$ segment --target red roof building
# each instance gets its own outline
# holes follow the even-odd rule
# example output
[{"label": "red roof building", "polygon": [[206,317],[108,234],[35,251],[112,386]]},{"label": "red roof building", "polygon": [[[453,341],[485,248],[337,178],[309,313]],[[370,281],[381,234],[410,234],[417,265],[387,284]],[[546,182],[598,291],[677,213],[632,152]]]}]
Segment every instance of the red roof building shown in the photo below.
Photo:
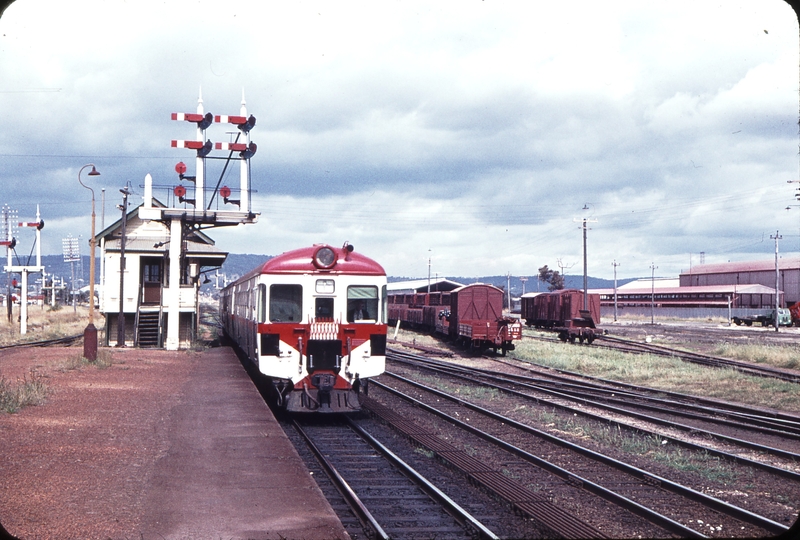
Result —
[{"label": "red roof building", "polygon": [[[680,274],[680,287],[732,286],[759,285],[776,289],[776,271],[774,258],[769,260],[742,262],[707,264],[692,267],[689,271]],[[800,258],[783,258],[778,260],[778,278],[777,289],[783,292],[783,301],[780,305],[787,306],[800,301]]]}]

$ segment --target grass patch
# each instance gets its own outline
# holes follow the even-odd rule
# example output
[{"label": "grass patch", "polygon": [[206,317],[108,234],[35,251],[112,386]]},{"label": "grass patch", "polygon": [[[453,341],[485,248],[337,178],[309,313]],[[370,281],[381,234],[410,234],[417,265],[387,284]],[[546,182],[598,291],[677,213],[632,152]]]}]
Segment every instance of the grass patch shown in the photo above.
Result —
[{"label": "grass patch", "polygon": [[758,344],[738,344],[722,343],[717,345],[712,354],[729,358],[748,362],[765,364],[782,368],[795,369],[800,369],[800,346],[794,345]]},{"label": "grass patch", "polygon": [[679,392],[795,412],[800,412],[800,384],[790,383],[767,378],[746,375],[731,369],[712,368],[681,361],[675,358],[625,353],[611,350],[553,342],[544,342],[536,340],[521,340],[513,354],[518,359],[549,367],[566,370],[586,375],[642,385],[657,389]]},{"label": "grass patch", "polygon": [[[27,310],[27,331],[25,335],[20,334],[19,306],[13,306],[13,312],[10,321],[5,310],[0,318],[0,345],[7,345],[21,342],[38,341],[82,334],[88,323],[88,305],[78,306],[73,310],[72,306],[62,307],[40,306],[30,305]],[[102,343],[105,324],[103,314],[95,310],[95,325],[98,329],[98,339]]]},{"label": "grass patch", "polygon": [[434,457],[434,452],[425,448],[420,447],[416,447],[414,451],[416,453],[424,456],[429,459]]},{"label": "grass patch", "polygon": [[66,360],[58,367],[59,371],[64,372],[81,369],[84,367],[91,366],[102,369],[109,368],[112,364],[112,352],[108,349],[98,349],[96,361],[92,362],[80,354],[72,356]]},{"label": "grass patch", "polygon": [[47,387],[41,377],[32,370],[29,376],[25,377],[16,384],[12,384],[4,378],[0,377],[0,410],[9,413],[13,413],[26,406],[42,404],[45,400],[48,393]]}]

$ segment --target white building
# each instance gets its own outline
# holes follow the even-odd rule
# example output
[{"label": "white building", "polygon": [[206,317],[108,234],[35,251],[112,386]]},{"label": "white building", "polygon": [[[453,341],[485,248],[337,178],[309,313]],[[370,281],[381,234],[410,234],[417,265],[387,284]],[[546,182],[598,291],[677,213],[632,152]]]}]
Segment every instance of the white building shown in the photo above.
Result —
[{"label": "white building", "polygon": [[[198,314],[198,290],[204,268],[219,268],[228,255],[214,246],[214,240],[184,221],[175,240],[180,243],[180,267],[177,272],[171,272],[169,255],[174,233],[169,222],[152,219],[143,219],[140,215],[141,205],[126,215],[124,251],[124,272],[119,273],[122,250],[122,218],[96,235],[96,240],[100,250],[100,282],[99,309],[106,317],[106,345],[114,346],[118,345],[120,304],[124,319],[125,345],[141,347],[164,347],[170,312],[179,314],[178,335],[178,348],[185,348],[190,346],[196,334]],[[153,198],[152,208],[163,208],[162,204]],[[178,276],[179,284],[170,284],[170,276]]]}]

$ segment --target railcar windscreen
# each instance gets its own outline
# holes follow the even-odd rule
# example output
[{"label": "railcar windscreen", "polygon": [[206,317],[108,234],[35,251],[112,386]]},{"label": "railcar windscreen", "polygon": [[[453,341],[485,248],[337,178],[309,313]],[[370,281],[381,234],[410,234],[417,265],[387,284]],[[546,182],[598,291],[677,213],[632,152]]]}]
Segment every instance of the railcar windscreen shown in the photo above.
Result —
[{"label": "railcar windscreen", "polygon": [[348,322],[361,321],[376,321],[378,313],[378,288],[375,286],[348,286],[347,298]]},{"label": "railcar windscreen", "polygon": [[302,285],[297,285],[274,284],[270,286],[269,303],[269,316],[270,322],[300,322],[302,319]]}]

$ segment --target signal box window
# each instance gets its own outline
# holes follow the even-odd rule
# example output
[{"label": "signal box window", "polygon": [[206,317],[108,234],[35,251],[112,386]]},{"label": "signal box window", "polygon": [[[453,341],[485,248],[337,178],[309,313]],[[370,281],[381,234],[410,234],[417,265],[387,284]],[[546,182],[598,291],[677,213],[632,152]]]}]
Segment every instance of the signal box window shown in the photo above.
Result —
[{"label": "signal box window", "polygon": [[328,320],[332,321],[333,319],[334,299],[329,297],[321,297],[315,299],[315,316],[316,320]]},{"label": "signal box window", "polygon": [[271,285],[269,297],[269,318],[270,322],[301,322],[302,318],[302,286],[298,285]]},{"label": "signal box window", "polygon": [[378,289],[374,286],[349,286],[347,293],[347,308],[348,322],[368,321],[375,322],[378,316]]}]

